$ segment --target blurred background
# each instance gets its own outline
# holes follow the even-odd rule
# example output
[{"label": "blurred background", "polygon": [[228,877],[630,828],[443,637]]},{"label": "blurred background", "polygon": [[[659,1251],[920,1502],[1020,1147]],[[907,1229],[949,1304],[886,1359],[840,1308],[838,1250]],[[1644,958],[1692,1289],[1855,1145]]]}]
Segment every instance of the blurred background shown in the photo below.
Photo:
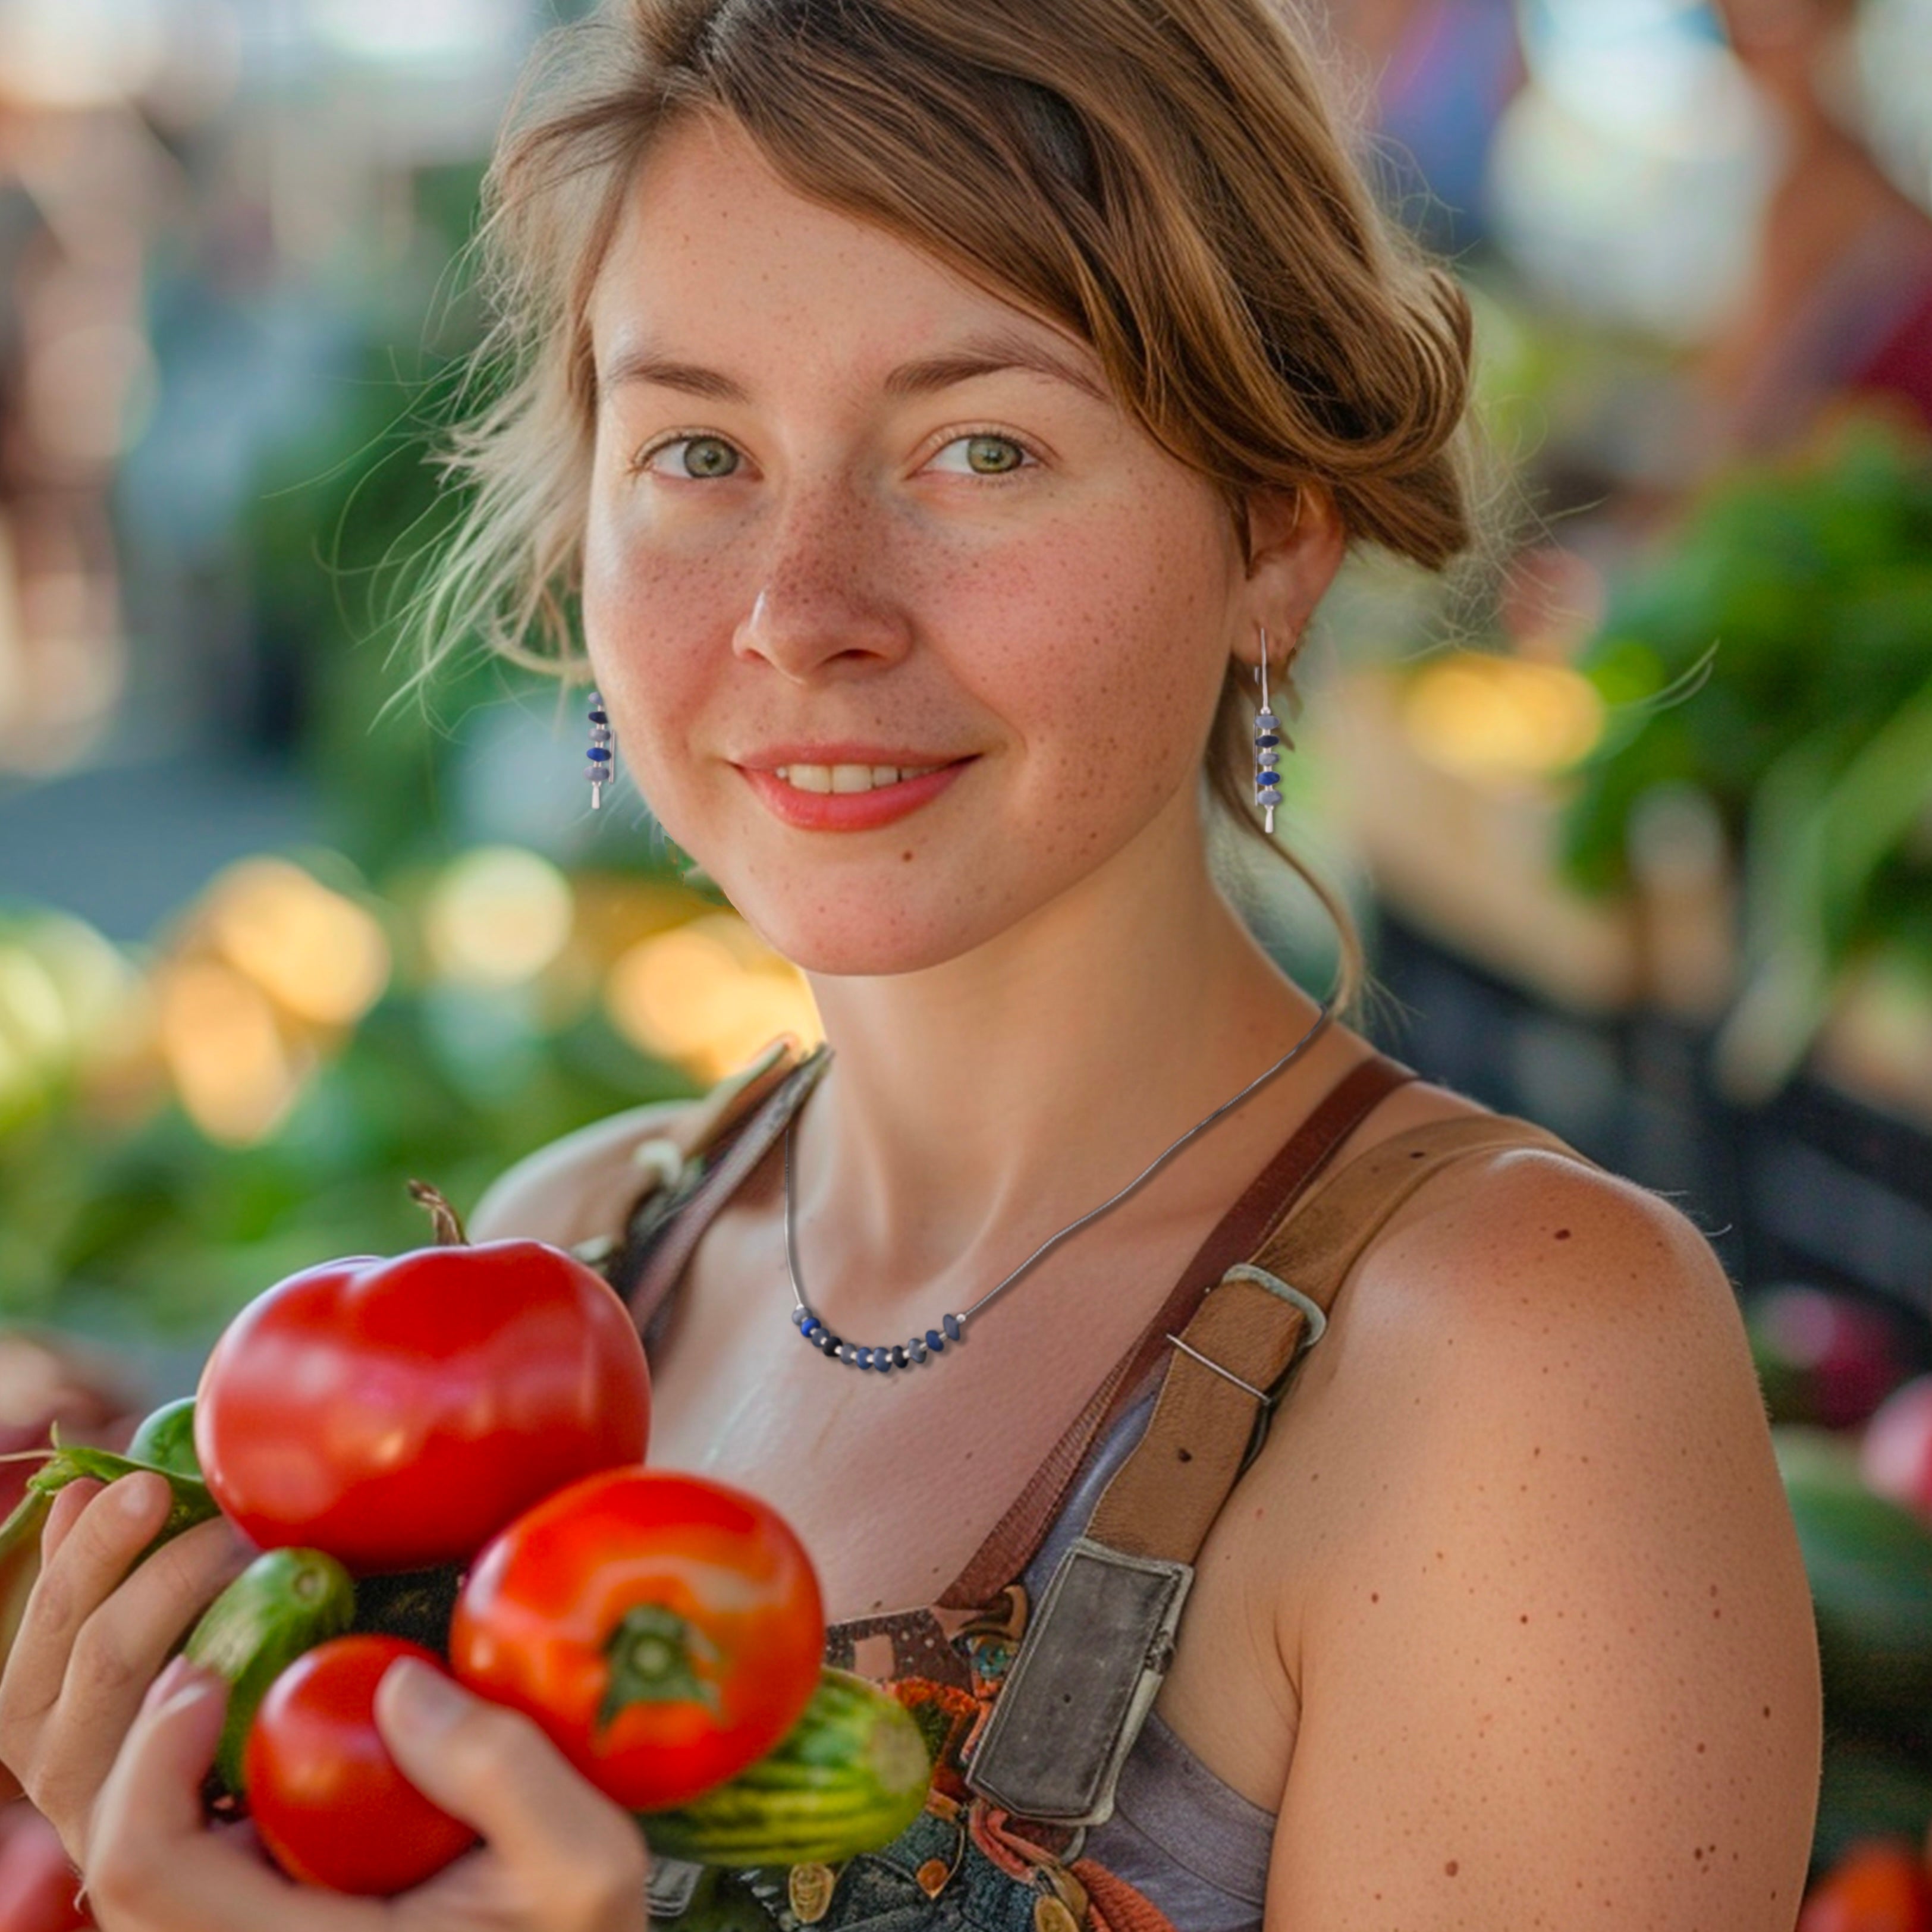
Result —
[{"label": "blurred background", "polygon": [[[1831,1742],[1814,1878],[1822,1889],[1862,1835],[1923,1847],[1932,1815],[1932,0],[1340,0],[1316,10],[1359,106],[1362,150],[1389,207],[1457,267],[1477,305],[1482,415],[1510,542],[1448,583],[1362,560],[1337,585],[1308,658],[1287,828],[1356,907],[1382,989],[1367,1030],[1425,1074],[1533,1118],[1683,1204],[1714,1240],[1744,1301],[1813,1576],[1829,1678]],[[464,662],[404,705],[385,596],[445,517],[421,434],[478,320],[459,262],[497,118],[533,38],[581,8],[556,0],[0,0],[0,1433],[44,1442],[50,1415],[86,1430],[187,1390],[221,1323],[260,1289],[315,1260],[428,1243],[404,1180],[422,1175],[463,1208],[523,1152],[617,1108],[700,1088],[782,1030],[816,1036],[803,984],[680,866],[622,778],[593,816],[583,778],[581,706],[519,672]],[[1225,841],[1228,882],[1283,964],[1318,990],[1334,954],[1311,906]]]}]

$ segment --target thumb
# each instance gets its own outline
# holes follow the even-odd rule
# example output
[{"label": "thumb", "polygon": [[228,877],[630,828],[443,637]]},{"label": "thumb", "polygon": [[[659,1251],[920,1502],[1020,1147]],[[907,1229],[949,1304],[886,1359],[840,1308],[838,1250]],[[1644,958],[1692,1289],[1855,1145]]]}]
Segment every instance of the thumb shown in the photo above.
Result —
[{"label": "thumb", "polygon": [[608,1871],[614,1889],[634,1886],[640,1896],[648,1868],[643,1834],[630,1816],[589,1784],[532,1719],[476,1696],[434,1666],[406,1657],[391,1665],[378,1686],[375,1705],[378,1727],[405,1777],[430,1800],[477,1831],[506,1862],[533,1876],[551,1871],[582,1880],[590,1864]]}]

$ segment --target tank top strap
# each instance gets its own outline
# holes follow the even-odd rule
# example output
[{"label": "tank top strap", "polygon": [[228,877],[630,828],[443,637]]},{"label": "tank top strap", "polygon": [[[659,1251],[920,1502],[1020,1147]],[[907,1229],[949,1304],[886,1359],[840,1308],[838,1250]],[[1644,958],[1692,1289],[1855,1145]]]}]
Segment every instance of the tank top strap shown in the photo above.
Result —
[{"label": "tank top strap", "polygon": [[1099,1382],[1089,1400],[958,1577],[936,1600],[935,1608],[974,1610],[991,1603],[1033,1558],[1096,1446],[1166,1366],[1169,1352],[1167,1335],[1184,1328],[1227,1268],[1246,1261],[1267,1242],[1354,1130],[1391,1092],[1416,1077],[1412,1069],[1372,1051],[1341,1077],[1255,1178],[1208,1235],[1170,1294],[1132,1346]]}]

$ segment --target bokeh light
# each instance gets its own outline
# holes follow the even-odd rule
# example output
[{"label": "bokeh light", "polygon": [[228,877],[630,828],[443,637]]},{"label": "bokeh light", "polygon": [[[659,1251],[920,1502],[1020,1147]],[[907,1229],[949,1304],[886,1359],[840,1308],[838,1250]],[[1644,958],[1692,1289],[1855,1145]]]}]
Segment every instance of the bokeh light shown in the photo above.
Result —
[{"label": "bokeh light", "polygon": [[389,943],[373,915],[286,860],[260,857],[229,868],[213,888],[207,911],[209,932],[216,950],[296,1018],[324,1025],[352,1024],[379,999],[389,977]]},{"label": "bokeh light", "polygon": [[532,979],[558,957],[570,937],[574,913],[571,882],[554,864],[532,852],[509,846],[485,846],[464,854],[446,869],[431,891],[424,914],[424,938],[437,970],[455,982],[481,986],[512,986]]},{"label": "bokeh light", "polygon": [[1402,716],[1411,740],[1424,755],[1445,770],[1473,779],[1505,782],[1544,777],[1563,772],[1588,754],[1601,737],[1605,719],[1604,701],[1587,679],[1565,667],[1469,652],[1428,665],[1415,676],[1405,697]]},{"label": "bokeh light", "polygon": [[764,946],[735,914],[712,914],[645,940],[626,950],[614,963],[604,988],[607,1011],[621,1034],[644,1051],[677,1060],[702,1078],[715,1081],[749,1060],[776,1035],[788,1032],[808,1044],[822,1038],[823,1029],[806,981],[797,969]]}]

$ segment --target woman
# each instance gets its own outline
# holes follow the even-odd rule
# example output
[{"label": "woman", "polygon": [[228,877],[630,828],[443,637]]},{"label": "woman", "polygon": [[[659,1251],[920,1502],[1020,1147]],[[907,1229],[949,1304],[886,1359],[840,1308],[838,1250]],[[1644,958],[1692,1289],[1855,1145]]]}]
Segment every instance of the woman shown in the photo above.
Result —
[{"label": "woman", "polygon": [[[1348,544],[1370,542],[1438,567],[1469,540],[1457,431],[1468,382],[1467,310],[1379,230],[1287,24],[1252,0],[637,0],[563,36],[523,101],[493,181],[508,374],[458,448],[476,509],[427,614],[432,629],[592,676],[626,766],[668,832],[812,982],[832,1052],[758,1067],[711,1118],[648,1108],[569,1137],[506,1175],[472,1215],[472,1237],[535,1236],[602,1253],[652,1325],[654,1460],[758,1490],[806,1537],[840,1653],[968,1720],[1112,1471],[1172,1363],[1236,1404],[1280,1394],[1164,1346],[1180,1283],[1204,1312],[1293,1300],[1294,1283],[1240,1272],[1298,1170],[1358,1175],[1481,1112],[1395,1069],[1287,981],[1249,937],[1208,872],[1202,778],[1247,819],[1256,673],[1273,692]],[[1085,1840],[973,1792],[956,1726],[919,1838],[742,1894],[776,1923],[1352,1927],[1790,1927],[1806,1862],[1819,1754],[1818,1682],[1806,1589],[1732,1292],[1705,1244],[1674,1210],[1526,1133],[1339,1218],[1361,1255],[1285,1321],[1330,1318],[1198,1544],[1171,1655],[1126,1659],[1158,1698]],[[514,1718],[392,1671],[380,1714],[405,1770],[488,1846],[389,1908],[292,1893],[196,1810],[220,1701],[190,1673],[140,1694],[176,1633],[238,1560],[214,1528],[111,1587],[160,1507],[131,1480],[63,1505],[0,1715],[0,1749],[76,1852],[108,1930],[643,1926],[639,1838]],[[1036,1775],[1087,1732],[1071,1696]]]}]

